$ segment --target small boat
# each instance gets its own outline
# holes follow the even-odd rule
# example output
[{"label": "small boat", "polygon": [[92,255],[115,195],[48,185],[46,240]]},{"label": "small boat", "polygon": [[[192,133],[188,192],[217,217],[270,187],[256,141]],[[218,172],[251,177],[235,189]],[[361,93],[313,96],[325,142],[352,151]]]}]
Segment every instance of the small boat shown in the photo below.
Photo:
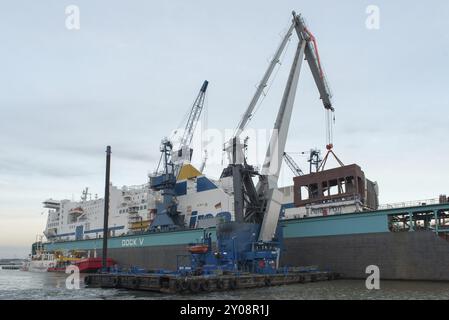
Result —
[{"label": "small boat", "polygon": [[198,245],[194,245],[189,247],[188,250],[190,253],[197,254],[203,254],[207,252],[209,248],[208,245],[200,244]]},{"label": "small boat", "polygon": [[52,253],[44,251],[39,251],[24,262],[21,268],[22,271],[39,272],[47,272],[49,268],[51,268],[55,267],[57,261],[56,261],[55,257]]}]

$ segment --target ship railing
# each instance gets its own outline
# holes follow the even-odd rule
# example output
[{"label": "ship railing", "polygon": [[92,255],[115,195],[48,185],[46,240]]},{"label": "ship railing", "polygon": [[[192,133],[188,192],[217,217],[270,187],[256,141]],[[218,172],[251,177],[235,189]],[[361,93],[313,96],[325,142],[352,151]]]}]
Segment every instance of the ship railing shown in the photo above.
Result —
[{"label": "ship railing", "polygon": [[360,195],[354,194],[352,195],[347,195],[330,199],[326,199],[306,204],[305,207],[307,208],[311,208],[318,205],[327,205],[338,204],[342,202],[357,201],[361,202],[361,198]]},{"label": "ship railing", "polygon": [[402,202],[387,204],[383,204],[379,205],[378,210],[383,210],[400,208],[415,207],[430,205],[439,204],[440,202],[441,201],[437,198],[433,198],[435,199],[418,200]]}]

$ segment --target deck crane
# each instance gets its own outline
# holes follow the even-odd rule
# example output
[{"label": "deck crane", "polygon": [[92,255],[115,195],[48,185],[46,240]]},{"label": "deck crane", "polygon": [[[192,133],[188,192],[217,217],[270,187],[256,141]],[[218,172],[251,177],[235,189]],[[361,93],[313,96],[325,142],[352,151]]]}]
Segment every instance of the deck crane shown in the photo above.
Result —
[{"label": "deck crane", "polygon": [[303,172],[298,165],[294,160],[288,153],[284,152],[284,160],[295,176],[300,176],[305,174]]},{"label": "deck crane", "polygon": [[179,143],[179,147],[172,152],[172,160],[177,167],[182,166],[183,163],[187,161],[190,162],[192,157],[193,150],[191,146],[192,139],[202,111],[204,106],[205,96],[209,81],[205,80],[202,85],[200,90],[194,102],[190,112],[181,138]]},{"label": "deck crane", "polygon": [[[293,17],[291,25],[283,38],[248,107],[240,121],[231,140],[226,144],[224,149],[228,152],[230,163],[228,167],[223,170],[222,177],[232,176],[234,193],[234,210],[236,222],[248,222],[261,224],[258,240],[268,242],[273,240],[276,231],[281,207],[280,199],[281,195],[277,188],[277,184],[286,142],[300,72],[303,59],[307,60],[323,104],[326,111],[332,113],[334,109],[331,101],[331,95],[318,53],[316,39],[308,29],[301,15],[292,12]],[[239,137],[247,125],[253,115],[254,110],[282,53],[291,37],[294,31],[298,38],[298,43],[289,75],[275,123],[273,132],[262,169],[259,173],[251,166],[247,164],[244,156],[243,147]],[[255,187],[252,178],[259,175],[259,183]]]},{"label": "deck crane", "polygon": [[161,157],[155,173],[149,176],[150,180],[149,186],[152,190],[160,192],[161,197],[156,202],[156,214],[150,226],[150,230],[170,230],[178,228],[183,223],[178,213],[175,188],[179,170],[186,161],[191,161],[192,154],[193,150],[190,146],[196,126],[199,120],[204,104],[205,95],[208,85],[207,79],[203,84],[197,97],[194,102],[191,110],[178,148],[175,149],[172,141],[165,137],[161,142]]},{"label": "deck crane", "polygon": [[[306,161],[309,162],[309,173],[318,172],[321,166],[322,161],[321,156],[321,151],[318,149],[310,149],[310,151],[305,152],[307,151],[300,152],[301,155],[305,155],[308,154],[310,158]],[[293,159],[290,154],[286,153],[284,153],[284,160],[296,176],[305,175]]]},{"label": "deck crane", "polygon": [[313,172],[313,168],[315,168],[315,172],[318,172],[321,164],[323,160],[321,158],[321,151],[318,149],[312,149],[310,150],[309,161],[308,159],[310,169],[309,170],[310,174],[311,173]]}]

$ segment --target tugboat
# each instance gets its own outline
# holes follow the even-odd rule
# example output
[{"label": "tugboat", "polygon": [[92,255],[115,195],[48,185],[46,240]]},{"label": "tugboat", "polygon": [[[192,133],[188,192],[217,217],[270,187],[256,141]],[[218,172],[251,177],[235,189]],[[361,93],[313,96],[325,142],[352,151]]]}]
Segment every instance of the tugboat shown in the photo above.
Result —
[{"label": "tugboat", "polygon": [[48,252],[44,251],[40,251],[35,254],[30,256],[23,264],[21,268],[22,271],[39,272],[47,272],[49,268],[51,268],[55,267],[57,262],[53,253]]},{"label": "tugboat", "polygon": [[[53,267],[48,268],[48,272],[65,272],[68,266],[73,266],[78,267],[80,273],[88,273],[97,272],[102,266],[102,259],[94,257],[87,257],[85,251],[77,251],[75,250],[66,255],[65,255],[60,252],[55,253],[57,264]],[[107,268],[112,267],[115,263],[114,259],[107,258]]]}]

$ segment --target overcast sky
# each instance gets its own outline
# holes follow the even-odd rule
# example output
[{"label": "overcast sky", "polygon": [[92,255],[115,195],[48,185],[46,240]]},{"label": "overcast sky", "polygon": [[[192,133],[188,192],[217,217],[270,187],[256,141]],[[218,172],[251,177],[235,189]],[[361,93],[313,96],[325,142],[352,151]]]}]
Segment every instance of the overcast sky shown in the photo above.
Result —
[{"label": "overcast sky", "polygon": [[[381,203],[433,198],[449,192],[448,145],[449,4],[446,0],[426,2],[391,1],[230,1],[183,0],[175,1],[68,1],[5,1],[0,12],[0,227],[0,257],[25,255],[35,238],[44,228],[46,217],[41,202],[48,198],[79,199],[82,188],[89,186],[93,194],[103,194],[105,145],[112,145],[112,182],[117,185],[146,183],[146,174],[157,166],[159,141],[179,125],[194,99],[203,80],[210,81],[203,121],[205,128],[220,129],[235,128],[291,19],[291,10],[302,13],[318,41],[321,58],[333,92],[336,115],[334,144],[336,152],[344,163],[358,163],[370,179],[379,181]],[[304,63],[291,124],[287,149],[305,170],[305,157],[294,153],[325,146],[324,112],[308,68]],[[269,129],[273,124],[287,74],[294,45],[290,45],[273,85],[251,124],[252,129]],[[65,9],[69,5],[78,5],[80,12],[80,30],[67,30]],[[379,29],[370,30],[366,26],[368,5],[376,5],[380,10]],[[214,177],[220,176],[221,155],[217,154],[205,172]],[[282,171],[281,185],[291,184],[292,175],[287,169]],[[194,156],[194,164],[201,163],[201,151]]]}]

